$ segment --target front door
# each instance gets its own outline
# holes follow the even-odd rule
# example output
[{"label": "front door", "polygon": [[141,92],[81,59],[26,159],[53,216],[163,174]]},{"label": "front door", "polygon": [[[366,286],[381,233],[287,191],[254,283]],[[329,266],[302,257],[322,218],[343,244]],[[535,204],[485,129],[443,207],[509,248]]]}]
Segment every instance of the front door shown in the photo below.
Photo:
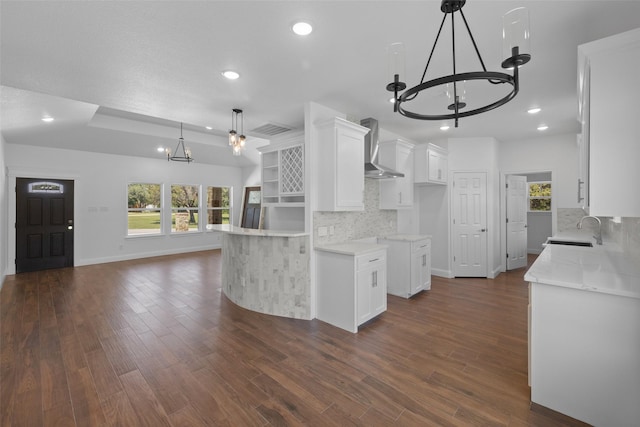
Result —
[{"label": "front door", "polygon": [[507,209],[506,228],[507,264],[507,270],[521,268],[527,266],[527,217],[528,191],[527,176],[508,175],[506,179],[506,205]]},{"label": "front door", "polygon": [[74,203],[74,181],[68,180],[22,178],[16,178],[16,273],[56,268],[72,267],[74,263],[73,243],[74,239],[73,223]]},{"label": "front door", "polygon": [[455,172],[453,179],[452,199],[453,267],[454,277],[487,277],[487,204],[486,200],[487,184],[486,172]]},{"label": "front door", "polygon": [[243,199],[243,212],[242,216],[241,227],[245,228],[258,229],[260,224],[261,210],[261,187],[245,187],[245,191]]}]

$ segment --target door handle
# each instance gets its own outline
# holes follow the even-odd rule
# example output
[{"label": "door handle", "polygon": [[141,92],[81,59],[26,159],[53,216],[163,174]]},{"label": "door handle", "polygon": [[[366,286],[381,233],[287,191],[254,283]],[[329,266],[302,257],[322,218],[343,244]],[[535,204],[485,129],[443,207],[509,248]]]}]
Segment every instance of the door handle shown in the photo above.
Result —
[{"label": "door handle", "polygon": [[482,232],[486,232],[486,228],[483,228],[478,231]]}]

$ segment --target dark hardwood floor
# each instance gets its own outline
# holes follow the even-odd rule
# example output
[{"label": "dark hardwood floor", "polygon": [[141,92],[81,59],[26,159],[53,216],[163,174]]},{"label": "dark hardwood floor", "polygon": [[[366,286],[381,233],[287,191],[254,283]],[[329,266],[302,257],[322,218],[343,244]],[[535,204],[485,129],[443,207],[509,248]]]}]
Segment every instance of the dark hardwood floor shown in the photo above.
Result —
[{"label": "dark hardwood floor", "polygon": [[0,410],[2,426],[184,426],[358,425],[375,426],[477,425],[542,426],[581,425],[576,421],[548,411],[530,409],[527,381],[527,285],[523,280],[524,269],[502,274],[496,280],[433,278],[432,289],[409,300],[388,296],[388,311],[353,334],[317,321],[292,320],[253,313],[233,305],[220,291],[220,250],[195,253],[8,276],[1,291],[1,389]]}]

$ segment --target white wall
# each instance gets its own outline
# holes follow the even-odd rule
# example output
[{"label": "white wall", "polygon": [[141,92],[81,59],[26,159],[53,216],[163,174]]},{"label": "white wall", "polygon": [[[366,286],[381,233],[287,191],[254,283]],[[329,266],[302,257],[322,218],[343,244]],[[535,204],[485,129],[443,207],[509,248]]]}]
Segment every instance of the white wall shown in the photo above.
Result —
[{"label": "white wall", "polygon": [[[414,210],[418,219],[416,222],[420,225],[416,234],[432,235],[431,260],[432,274],[443,277],[452,277],[450,261],[449,241],[450,243],[449,226],[450,220],[449,186],[440,185],[414,186]],[[399,228],[401,223],[399,215]]]},{"label": "white wall", "polygon": [[8,188],[5,165],[5,140],[0,133],[0,288],[1,288],[7,273],[8,259],[8,240],[7,236],[8,226]]},{"label": "white wall", "polygon": [[499,149],[499,168],[503,173],[516,172],[521,174],[527,172],[552,171],[553,204],[558,208],[573,208],[580,207],[577,201],[577,187],[579,154],[575,134],[544,137],[525,141],[501,142]]},{"label": "white wall", "polygon": [[532,254],[540,254],[543,248],[542,244],[546,242],[547,238],[553,236],[551,214],[544,212],[527,212],[527,253]]},{"label": "white wall", "polygon": [[[131,182],[163,183],[168,186],[172,184],[200,184],[204,186],[227,186],[233,188],[233,222],[237,223],[243,187],[242,172],[241,168],[215,166],[193,163],[189,164],[152,159],[10,144],[5,144],[6,162],[9,172],[8,183],[9,187],[15,184],[15,177],[37,177],[75,180],[75,225],[74,250],[75,266],[216,248],[221,246],[221,238],[218,232],[208,232],[133,238],[127,238],[127,184]],[[15,229],[6,227],[9,244],[8,259],[13,260],[15,256]],[[9,191],[8,204],[9,208],[8,219],[11,224],[15,219],[15,193]],[[9,262],[8,273],[14,273],[15,267]],[[171,192],[165,189],[165,195]]]}]

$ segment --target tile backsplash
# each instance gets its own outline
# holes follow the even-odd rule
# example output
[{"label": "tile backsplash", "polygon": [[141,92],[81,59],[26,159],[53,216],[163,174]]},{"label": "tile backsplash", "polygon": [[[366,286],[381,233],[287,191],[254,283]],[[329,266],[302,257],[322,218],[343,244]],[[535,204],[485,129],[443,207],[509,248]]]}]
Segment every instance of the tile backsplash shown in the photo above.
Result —
[{"label": "tile backsplash", "polygon": [[619,245],[624,251],[632,257],[640,261],[640,218],[634,217],[623,217],[616,221],[611,218],[602,217],[601,219],[603,223],[603,239],[613,241]]},{"label": "tile backsplash", "polygon": [[[600,217],[602,224],[602,232],[603,240],[613,242],[620,246],[627,254],[636,259],[640,260],[640,218],[634,217],[624,217],[615,219],[610,217]],[[557,208],[557,231],[561,232],[575,229],[578,222],[586,214],[582,209],[576,208]],[[585,228],[595,231],[597,225],[592,221],[587,221],[583,224]]]},{"label": "tile backsplash", "polygon": [[[379,181],[374,179],[365,179],[364,210],[352,212],[334,212],[314,211],[313,218],[314,245],[321,245],[335,243],[342,241],[395,234],[397,229],[397,210],[379,210]],[[317,231],[321,227],[333,227],[334,235],[319,236]]]}]

